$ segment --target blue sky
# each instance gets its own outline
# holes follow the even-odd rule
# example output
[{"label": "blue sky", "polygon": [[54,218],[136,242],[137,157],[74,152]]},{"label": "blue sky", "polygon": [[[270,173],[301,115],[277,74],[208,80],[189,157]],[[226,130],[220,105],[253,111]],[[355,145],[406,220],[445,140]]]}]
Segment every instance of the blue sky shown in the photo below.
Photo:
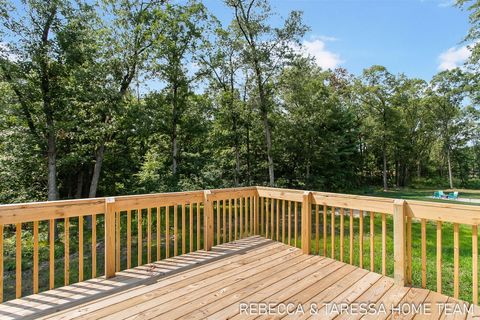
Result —
[{"label": "blue sky", "polygon": [[[428,80],[441,69],[450,68],[460,64],[468,55],[468,51],[461,42],[468,31],[468,13],[452,6],[450,0],[378,0],[374,1],[346,0],[271,0],[272,7],[281,16],[287,16],[291,10],[300,10],[304,12],[304,21],[311,29],[304,39],[305,49],[317,58],[317,63],[324,67],[341,66],[356,74],[360,74],[364,68],[376,64],[385,65],[392,73],[404,73],[411,77],[417,77]],[[229,23],[233,14],[226,8],[221,0],[203,0],[208,9],[224,23]]]}]

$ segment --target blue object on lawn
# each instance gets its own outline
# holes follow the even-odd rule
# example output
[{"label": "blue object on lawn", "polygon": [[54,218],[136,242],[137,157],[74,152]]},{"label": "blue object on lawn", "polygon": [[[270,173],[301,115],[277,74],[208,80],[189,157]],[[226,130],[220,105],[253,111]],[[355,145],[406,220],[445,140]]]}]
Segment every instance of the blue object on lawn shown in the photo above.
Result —
[{"label": "blue object on lawn", "polygon": [[445,195],[442,190],[438,190],[440,191],[435,191],[433,197],[433,198],[437,199],[441,199],[445,197]]},{"label": "blue object on lawn", "polygon": [[453,193],[449,193],[448,198],[449,199],[453,200],[457,200],[458,198],[458,194],[460,193],[456,192],[451,192]]}]

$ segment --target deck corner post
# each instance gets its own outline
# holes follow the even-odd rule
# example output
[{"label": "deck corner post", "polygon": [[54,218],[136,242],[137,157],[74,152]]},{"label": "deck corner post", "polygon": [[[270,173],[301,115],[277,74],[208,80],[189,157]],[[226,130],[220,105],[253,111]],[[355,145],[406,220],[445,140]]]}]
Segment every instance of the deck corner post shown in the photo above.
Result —
[{"label": "deck corner post", "polygon": [[301,219],[302,217],[301,224],[301,240],[302,252],[305,254],[311,254],[311,235],[312,223],[311,210],[312,196],[312,192],[305,191],[303,195],[302,206]]},{"label": "deck corner post", "polygon": [[258,187],[255,187],[254,198],[254,233],[255,235],[259,235],[259,214],[258,216],[259,208],[259,198]]},{"label": "deck corner post", "polygon": [[105,277],[108,278],[114,277],[116,268],[115,263],[116,263],[115,259],[116,255],[115,248],[115,225],[116,221],[115,216],[115,197],[106,197],[105,200]]},{"label": "deck corner post", "polygon": [[403,200],[396,199],[393,204],[393,213],[394,231],[393,235],[394,247],[394,280],[395,284],[401,286],[405,286],[407,282],[406,281],[406,232],[405,201]]},{"label": "deck corner post", "polygon": [[212,249],[213,245],[214,230],[213,225],[214,224],[213,209],[212,203],[210,198],[211,192],[210,190],[205,190],[204,193],[204,247],[206,251],[210,251]]}]

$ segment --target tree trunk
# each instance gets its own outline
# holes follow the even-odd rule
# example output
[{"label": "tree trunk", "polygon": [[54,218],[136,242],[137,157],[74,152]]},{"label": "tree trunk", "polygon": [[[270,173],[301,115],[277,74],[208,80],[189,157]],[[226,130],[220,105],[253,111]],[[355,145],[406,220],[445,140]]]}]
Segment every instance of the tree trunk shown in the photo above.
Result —
[{"label": "tree trunk", "polygon": [[263,123],[264,129],[265,138],[266,146],[269,176],[269,185],[274,187],[274,163],[272,153],[272,141],[270,125],[268,119],[268,111],[267,100],[265,94],[262,77],[258,63],[256,63],[255,68],[256,72],[257,84],[259,92],[260,106],[261,115]]},{"label": "tree trunk", "polygon": [[53,128],[49,128],[47,146],[48,168],[48,201],[53,201],[58,199],[58,192],[56,180],[57,173],[56,162],[56,158],[57,154],[56,147],[55,134]]},{"label": "tree trunk", "polygon": [[386,148],[384,143],[382,150],[383,158],[383,187],[384,191],[386,191],[388,190],[387,177],[387,163]]},{"label": "tree trunk", "polygon": [[174,85],[173,88],[172,114],[172,174],[175,176],[177,173],[177,168],[178,166],[177,161],[178,156],[177,135],[177,105],[178,93],[178,89],[176,85]]},{"label": "tree trunk", "polygon": [[98,184],[102,167],[103,159],[104,161],[105,144],[103,141],[100,146],[97,149],[95,155],[95,162],[94,169],[90,186],[89,193],[89,198],[93,198],[96,197],[97,187],[98,189]]},{"label": "tree trunk", "polygon": [[82,198],[83,187],[84,179],[84,171],[81,169],[77,177],[77,184],[74,198],[78,199]]},{"label": "tree trunk", "polygon": [[453,178],[451,162],[450,149],[451,148],[447,147],[447,156],[448,170],[449,184],[451,189],[455,188],[454,187],[453,182]]}]

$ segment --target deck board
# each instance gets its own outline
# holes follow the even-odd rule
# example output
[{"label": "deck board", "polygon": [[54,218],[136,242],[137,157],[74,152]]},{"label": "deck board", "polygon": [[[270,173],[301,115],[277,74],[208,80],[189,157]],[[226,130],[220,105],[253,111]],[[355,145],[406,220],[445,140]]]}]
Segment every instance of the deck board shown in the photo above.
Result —
[{"label": "deck board", "polygon": [[[217,246],[211,251],[198,251],[120,272],[112,279],[98,278],[0,304],[0,319],[171,319],[374,319],[465,319],[466,315],[451,316],[432,308],[434,315],[422,316],[391,314],[389,308],[400,303],[445,302],[457,302],[451,298],[425,289],[396,286],[390,278],[325,257],[303,254],[299,249],[256,236]],[[370,302],[378,306],[383,303],[388,309],[386,314],[367,317],[343,313],[339,315],[326,306],[324,302],[343,303]],[[290,315],[284,313],[261,314],[255,313],[249,316],[239,313],[239,303],[259,303],[268,303],[275,311],[280,306],[289,303],[296,306],[302,305],[306,313]],[[318,314],[311,314],[309,309],[311,304],[318,304]]]}]

